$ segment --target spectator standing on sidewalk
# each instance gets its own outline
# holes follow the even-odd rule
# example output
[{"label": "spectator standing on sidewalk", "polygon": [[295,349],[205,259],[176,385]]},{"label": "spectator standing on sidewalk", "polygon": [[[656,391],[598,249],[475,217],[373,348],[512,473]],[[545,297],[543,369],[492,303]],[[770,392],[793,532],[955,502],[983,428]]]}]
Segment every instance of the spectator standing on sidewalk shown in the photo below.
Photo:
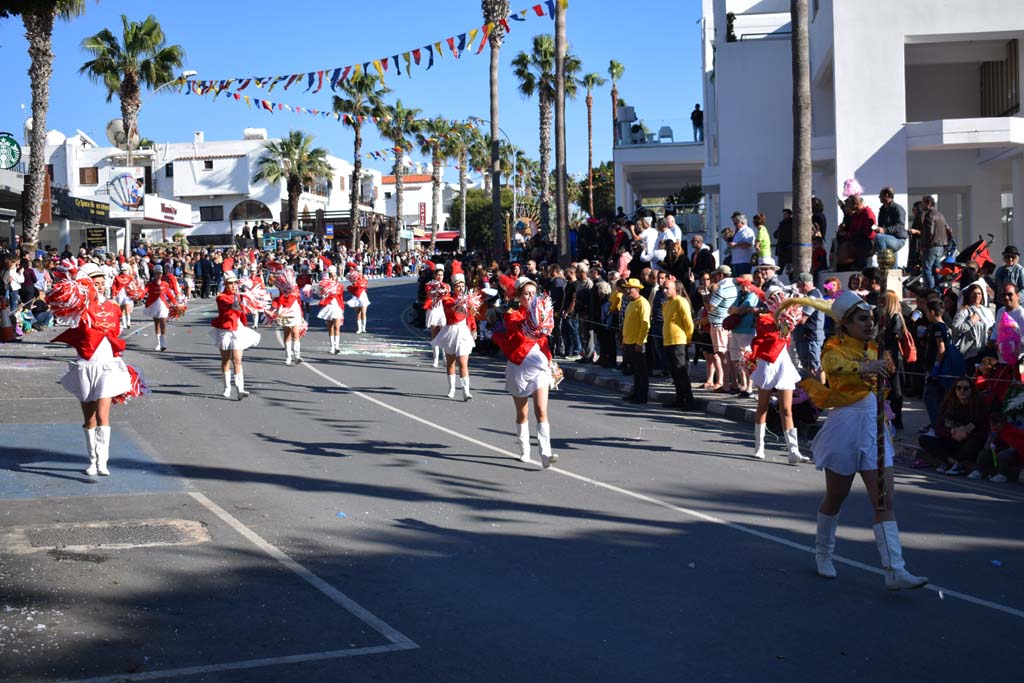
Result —
[{"label": "spectator standing on sidewalk", "polygon": [[771,260],[771,243],[769,234],[766,227],[766,216],[762,213],[758,213],[753,219],[755,235],[755,256],[758,264]]},{"label": "spectator standing on sidewalk", "polygon": [[715,258],[710,248],[704,244],[704,239],[703,235],[697,234],[692,237],[690,242],[692,251],[690,257],[691,269],[694,277],[697,281],[702,274],[711,274],[717,267]]},{"label": "spectator standing on sidewalk", "polygon": [[708,315],[715,369],[719,380],[711,389],[729,394],[734,388],[734,380],[728,358],[728,349],[731,333],[723,328],[723,322],[729,314],[729,308],[735,300],[738,292],[736,284],[732,277],[732,272],[730,266],[724,265],[717,268],[713,276],[710,293],[705,297],[705,308]]},{"label": "spectator standing on sidewalk", "polygon": [[625,282],[627,304],[623,327],[623,355],[632,369],[634,379],[633,390],[622,398],[631,403],[647,403],[649,390],[648,370],[644,347],[651,326],[651,307],[649,301],[641,295],[642,283],[634,277]]},{"label": "spectator standing on sidewalk", "polygon": [[661,331],[664,320],[662,310],[666,297],[664,286],[668,279],[668,274],[664,271],[653,272],[654,286],[649,295],[649,301],[651,305],[651,326],[653,331],[648,341],[647,348],[648,367],[652,375],[659,377],[667,374],[667,365],[664,359],[663,342]]},{"label": "spectator standing on sidewalk", "polygon": [[943,214],[937,210],[934,198],[930,195],[922,198],[921,235],[921,245],[922,271],[925,289],[935,289],[935,270],[940,264],[944,257],[951,235],[951,231]]},{"label": "spectator standing on sidewalk", "polygon": [[746,365],[745,354],[750,350],[750,346],[755,334],[755,320],[760,302],[757,295],[750,291],[752,280],[751,275],[744,275],[734,278],[739,289],[733,303],[728,310],[729,315],[740,315],[741,319],[731,332],[728,347],[728,355],[739,398],[750,398],[753,388]]},{"label": "spectator standing on sidewalk", "polygon": [[[824,314],[812,306],[804,306],[802,322],[796,327],[793,334],[796,345],[797,354],[802,369],[816,379],[822,382],[821,369],[821,350],[825,339],[824,320]],[[814,277],[809,273],[800,273],[796,279],[796,289],[803,298],[824,299],[821,293],[814,285]]]},{"label": "spectator standing on sidewalk", "polygon": [[666,403],[666,407],[672,407],[686,411],[695,408],[688,368],[688,345],[693,336],[694,326],[690,301],[678,291],[678,281],[669,278],[664,284],[664,300],[662,304],[662,336],[663,352],[674,384],[675,396],[673,401]]},{"label": "spectator standing on sidewalk", "polygon": [[994,275],[996,296],[998,297],[997,304],[1002,304],[1002,292],[1004,284],[1014,284],[1018,292],[1024,289],[1024,267],[1020,263],[1020,254],[1018,248],[1013,245],[1008,245],[1002,252],[1004,264],[996,269]]},{"label": "spectator standing on sidewalk", "polygon": [[575,312],[577,320],[579,337],[581,344],[581,358],[576,362],[585,363],[593,363],[596,357],[593,329],[591,322],[591,308],[593,283],[585,266],[581,265],[577,267],[577,278],[575,286]]},{"label": "spectator standing on sidewalk", "polygon": [[732,260],[732,270],[735,276],[743,275],[751,272],[752,266],[752,260],[755,254],[755,243],[756,237],[755,233],[747,224],[746,216],[740,212],[735,212],[732,218],[735,231],[729,243]]},{"label": "spectator standing on sidewalk", "polygon": [[573,265],[565,270],[566,284],[562,310],[562,316],[563,324],[562,328],[565,346],[566,358],[574,360],[581,357],[582,351],[578,323],[575,311],[577,287],[576,288],[577,270]]},{"label": "spectator standing on sidewalk", "polygon": [[564,333],[564,324],[563,309],[565,300],[567,283],[561,267],[557,264],[553,264],[549,270],[549,280],[547,290],[551,300],[554,319],[554,329],[551,336],[553,344],[552,352],[555,357],[561,358],[566,355],[566,339]]},{"label": "spectator standing on sidewalk", "polygon": [[783,208],[782,219],[778,224],[774,232],[774,236],[776,241],[776,260],[780,268],[784,270],[792,261],[793,229],[792,210]]}]

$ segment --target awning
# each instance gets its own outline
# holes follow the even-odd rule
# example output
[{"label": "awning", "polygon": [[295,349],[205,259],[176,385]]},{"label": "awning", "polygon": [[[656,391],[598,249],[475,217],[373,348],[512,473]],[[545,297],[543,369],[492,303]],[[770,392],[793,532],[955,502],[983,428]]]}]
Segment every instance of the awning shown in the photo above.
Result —
[{"label": "awning", "polygon": [[[436,235],[436,241],[450,241],[459,239],[460,235],[460,231],[439,231]],[[431,236],[428,232],[426,235],[413,237],[415,242],[430,242]]]}]

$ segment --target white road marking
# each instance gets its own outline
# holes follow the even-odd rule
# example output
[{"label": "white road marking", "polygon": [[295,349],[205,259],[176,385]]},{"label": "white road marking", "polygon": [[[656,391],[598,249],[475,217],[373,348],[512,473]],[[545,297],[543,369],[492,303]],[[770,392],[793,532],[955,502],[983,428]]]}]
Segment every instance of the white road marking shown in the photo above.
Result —
[{"label": "white road marking", "polygon": [[[679,506],[656,498],[571,472],[559,467],[551,467],[549,471],[638,500],[643,501],[703,521],[719,525],[781,545],[808,553],[814,553],[814,548],[695,510]],[[440,425],[396,407],[350,387],[316,368],[312,362],[306,361],[301,364],[328,382],[380,407],[419,423],[490,451],[518,460],[517,454]],[[1024,619],[1024,610],[1015,608],[933,584],[928,584],[925,588],[952,597],[1013,616]],[[880,576],[885,576],[884,570],[836,554],[833,560]]]},{"label": "white road marking", "polygon": [[334,602],[368,625],[392,643],[393,649],[413,649],[419,647],[416,643],[380,619],[301,564],[254,532],[229,513],[200,492],[191,490],[188,494],[226,523],[241,535],[310,584]]},{"label": "white road marking", "polygon": [[119,683],[133,681],[162,680],[170,678],[283,665],[346,658],[404,650],[410,648],[391,644],[379,646],[320,652],[287,656],[231,662],[221,664],[196,666],[128,674],[119,674],[67,681],[66,683]]}]

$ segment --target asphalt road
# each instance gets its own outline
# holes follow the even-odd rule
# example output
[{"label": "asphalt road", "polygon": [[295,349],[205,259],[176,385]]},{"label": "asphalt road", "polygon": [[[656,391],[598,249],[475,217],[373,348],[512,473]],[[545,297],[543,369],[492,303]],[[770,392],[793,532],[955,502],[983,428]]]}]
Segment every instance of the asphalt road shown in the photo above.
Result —
[{"label": "asphalt road", "polygon": [[[652,405],[637,407],[590,386],[565,382],[549,408],[558,466],[547,471],[514,459],[512,400],[503,392],[503,364],[495,358],[472,358],[474,401],[448,401],[443,371],[432,368],[425,340],[401,321],[414,287],[409,281],[372,283],[369,334],[354,336],[354,315],[345,323],[342,355],[328,355],[324,328],[315,324],[303,342],[304,365],[289,367],[273,330],[245,358],[247,401],[224,400],[206,302],[195,301],[185,321],[170,324],[169,351],[158,355],[139,324],[128,338],[128,361],[144,369],[154,393],[115,411],[110,478],[92,481],[78,473],[83,463],[77,404],[53,382],[71,351],[34,344],[0,347],[0,375],[3,379],[0,468],[0,680],[178,681],[547,681],[1020,680],[1019,632],[1024,624],[1023,486],[978,483],[908,470],[897,475],[897,507],[909,569],[932,578],[929,590],[886,592],[871,531],[871,506],[862,488],[855,489],[840,521],[838,581],[818,578],[810,551],[824,477],[809,466],[787,466],[780,444],[767,462],[753,461],[750,427],[702,416],[687,417]],[[43,526],[141,522],[198,523],[202,532],[187,542],[89,550],[31,548],[15,539]]]}]

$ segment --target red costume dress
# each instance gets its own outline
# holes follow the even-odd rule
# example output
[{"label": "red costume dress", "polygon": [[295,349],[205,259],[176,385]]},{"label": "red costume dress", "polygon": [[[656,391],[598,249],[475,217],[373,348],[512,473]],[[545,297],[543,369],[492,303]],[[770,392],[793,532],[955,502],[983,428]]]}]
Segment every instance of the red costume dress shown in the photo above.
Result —
[{"label": "red costume dress", "polygon": [[53,340],[75,348],[78,358],[74,361],[69,362],[69,370],[59,382],[82,403],[91,402],[103,398],[112,398],[119,403],[145,392],[145,388],[138,372],[126,365],[121,356],[125,348],[125,343],[119,336],[120,332],[121,312],[117,304],[111,301],[98,302],[94,300],[80,319],[78,326],[67,330]]},{"label": "red costume dress", "polygon": [[434,327],[443,327],[446,323],[446,319],[443,304],[444,299],[450,295],[450,286],[442,281],[435,280],[431,280],[425,284],[426,299],[424,302],[423,307],[426,312],[425,323],[427,328]]},{"label": "red costume dress", "polygon": [[532,396],[541,387],[550,387],[552,382],[550,364],[551,354],[546,335],[535,337],[528,335],[524,329],[527,313],[519,308],[507,312],[504,316],[504,329],[493,332],[493,339],[508,359],[505,380],[506,389],[515,397],[520,398]]},{"label": "red costume dress", "polygon": [[287,328],[301,327],[305,321],[303,316],[301,303],[298,291],[294,290],[286,294],[282,294],[272,300],[272,305],[276,317],[280,325]]},{"label": "red costume dress", "polygon": [[326,277],[319,282],[320,298],[320,309],[316,317],[325,320],[344,320],[344,310],[342,306],[344,293],[341,285],[341,281],[330,277]]},{"label": "red costume dress", "polygon": [[167,318],[170,313],[170,306],[176,303],[176,295],[170,283],[165,280],[151,280],[146,286],[146,292],[145,307],[142,312],[150,318],[157,319]]},{"label": "red costume dress", "polygon": [[368,282],[367,278],[360,273],[349,275],[350,283],[346,290],[353,296],[345,303],[349,306],[355,308],[366,308],[371,304],[366,293]]},{"label": "red costume dress", "polygon": [[218,314],[211,323],[214,329],[210,331],[220,350],[243,350],[258,344],[261,338],[260,334],[254,330],[246,326],[246,315],[242,309],[240,297],[223,291],[217,298]]},{"label": "red costume dress", "polygon": [[788,351],[789,335],[782,335],[772,314],[766,313],[758,316],[755,325],[755,336],[751,344],[749,358],[757,363],[750,379],[760,390],[793,390],[801,379],[799,372],[793,364]]},{"label": "red costume dress", "polygon": [[111,285],[111,298],[119,305],[128,305],[132,303],[132,299],[130,292],[135,279],[132,275],[126,273],[122,273],[115,276]]},{"label": "red costume dress", "polygon": [[431,340],[431,345],[441,349],[449,356],[469,356],[475,346],[474,338],[476,327],[475,315],[467,309],[464,299],[448,296],[442,300],[442,306],[445,319],[445,324],[435,338]]}]

